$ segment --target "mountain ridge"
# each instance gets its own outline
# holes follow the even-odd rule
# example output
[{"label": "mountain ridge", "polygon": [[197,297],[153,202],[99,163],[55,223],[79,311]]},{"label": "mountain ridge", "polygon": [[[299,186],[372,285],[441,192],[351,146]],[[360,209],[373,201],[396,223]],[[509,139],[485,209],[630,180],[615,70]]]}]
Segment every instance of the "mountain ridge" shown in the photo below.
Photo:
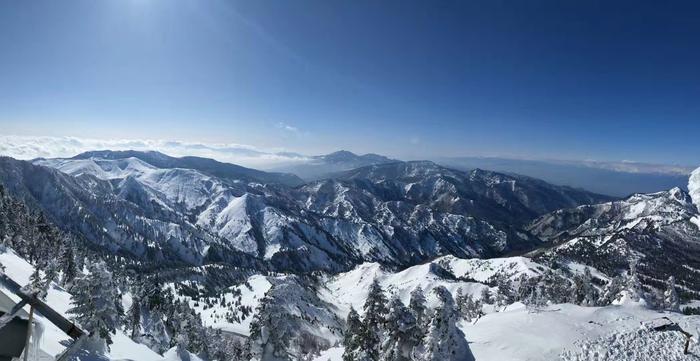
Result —
[{"label": "mountain ridge", "polygon": [[[205,168],[162,168],[158,166],[183,166],[182,158],[173,159],[160,153],[120,152],[92,152],[71,159],[35,160],[36,165],[20,164],[30,173],[47,172],[33,167],[50,166],[69,173],[45,177],[43,183],[59,189],[68,188],[71,192],[58,192],[55,201],[45,200],[40,206],[72,229],[83,227],[79,217],[67,217],[57,205],[69,204],[81,218],[89,210],[94,223],[87,235],[99,244],[107,244],[114,251],[127,252],[139,257],[162,257],[180,262],[199,264],[210,259],[225,259],[228,251],[238,260],[244,253],[249,259],[244,264],[269,263],[273,268],[304,272],[320,269],[336,273],[366,261],[378,261],[393,267],[404,267],[450,253],[462,257],[489,257],[529,250],[541,243],[522,226],[539,215],[566,206],[609,200],[606,197],[549,185],[525,178],[518,179],[496,173],[480,172],[464,173],[439,166],[431,162],[396,162],[373,166],[376,174],[393,169],[394,179],[381,179],[370,175],[321,180],[297,186],[291,186],[279,183],[263,184],[243,173],[240,178],[217,177]],[[30,177],[19,177],[20,181],[29,184],[42,183]],[[151,240],[152,250],[143,249],[144,241]],[[80,195],[80,202],[73,200],[75,195]],[[42,193],[34,192],[34,199]]]}]

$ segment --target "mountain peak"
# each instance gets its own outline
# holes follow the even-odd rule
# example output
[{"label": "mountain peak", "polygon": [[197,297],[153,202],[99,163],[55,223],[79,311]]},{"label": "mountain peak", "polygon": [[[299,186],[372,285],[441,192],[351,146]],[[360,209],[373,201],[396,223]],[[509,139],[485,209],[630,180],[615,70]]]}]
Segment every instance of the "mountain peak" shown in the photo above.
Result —
[{"label": "mountain peak", "polygon": [[376,154],[371,153],[360,155],[354,153],[346,150],[341,150],[325,155],[317,157],[327,162],[333,163],[350,162],[375,163],[383,163],[393,161],[389,158]]},{"label": "mountain peak", "polygon": [[114,160],[119,159],[132,158],[142,158],[145,156],[149,158],[154,158],[167,159],[172,157],[157,151],[147,151],[125,150],[121,151],[109,150],[104,150],[88,151],[79,154],[69,159],[85,159],[96,158]]}]

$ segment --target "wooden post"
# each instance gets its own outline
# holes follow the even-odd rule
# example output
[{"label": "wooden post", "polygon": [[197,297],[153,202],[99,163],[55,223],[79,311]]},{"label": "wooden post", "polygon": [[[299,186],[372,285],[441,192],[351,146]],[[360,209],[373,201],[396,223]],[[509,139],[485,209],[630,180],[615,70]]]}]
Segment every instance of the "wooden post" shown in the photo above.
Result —
[{"label": "wooden post", "polygon": [[24,352],[24,361],[28,361],[28,357],[30,345],[30,341],[32,333],[32,326],[34,309],[33,304],[30,308],[29,316],[28,321],[27,335],[26,340]]}]

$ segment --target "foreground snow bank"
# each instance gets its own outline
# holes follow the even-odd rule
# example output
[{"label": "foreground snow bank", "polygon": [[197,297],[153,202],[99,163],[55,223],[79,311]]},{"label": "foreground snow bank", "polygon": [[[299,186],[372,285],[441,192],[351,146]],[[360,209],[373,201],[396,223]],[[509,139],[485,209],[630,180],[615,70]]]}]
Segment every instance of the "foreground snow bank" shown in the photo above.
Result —
[{"label": "foreground snow bank", "polygon": [[[524,308],[509,309],[505,312],[488,314],[474,324],[464,323],[461,326],[477,361],[496,361],[519,360],[546,361],[562,358],[566,360],[609,360],[613,361],[636,360],[647,360],[643,358],[635,358],[634,354],[626,352],[629,348],[621,347],[619,343],[628,341],[636,343],[640,348],[648,343],[646,350],[649,360],[683,360],[675,356],[683,350],[677,341],[683,336],[678,332],[658,336],[656,331],[640,332],[640,322],[646,321],[665,316],[680,324],[685,330],[692,333],[697,338],[697,330],[700,326],[700,318],[673,313],[664,313],[648,309],[638,305],[595,307],[584,307],[568,304],[551,305],[539,312],[530,312]],[[669,342],[668,349],[675,348],[673,353],[662,348],[658,350],[653,346],[654,342]],[[610,347],[606,355],[599,351]]]},{"label": "foreground snow bank", "polygon": [[683,353],[686,337],[679,331],[652,331],[640,329],[624,333],[615,333],[597,339],[577,341],[574,350],[566,351],[560,356],[563,361],[601,361],[605,360],[620,361],[654,361],[677,360],[697,360],[697,356],[691,352],[687,355]]}]

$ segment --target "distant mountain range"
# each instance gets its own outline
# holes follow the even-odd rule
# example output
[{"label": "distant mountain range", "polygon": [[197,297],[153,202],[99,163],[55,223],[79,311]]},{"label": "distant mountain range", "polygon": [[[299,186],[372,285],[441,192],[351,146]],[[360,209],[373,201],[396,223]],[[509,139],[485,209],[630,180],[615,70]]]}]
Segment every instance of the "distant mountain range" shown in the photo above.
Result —
[{"label": "distant mountain range", "polygon": [[[274,172],[292,173],[306,181],[332,177],[334,173],[370,165],[396,161],[390,158],[375,154],[357,155],[347,151],[341,151],[325,155],[309,155],[280,151],[267,151],[240,144],[218,144],[196,143],[162,140],[102,140],[68,137],[41,137],[0,135],[0,154],[23,160],[42,158],[69,158],[81,153],[99,149],[151,151],[156,150],[170,155],[214,159],[220,162],[242,165],[246,167]],[[545,160],[530,160],[499,157],[435,157],[428,159],[450,168],[464,170],[481,169],[510,174],[519,174],[541,179],[553,184],[569,186],[618,197],[626,197],[635,193],[649,193],[667,190],[676,186],[685,189],[688,175],[695,165],[687,166],[667,165],[625,161],[616,162]],[[287,184],[294,184],[294,179],[288,179]]]},{"label": "distant mountain range", "polygon": [[[194,265],[221,261],[256,267],[261,264],[278,270],[307,271],[321,269],[331,271],[346,270],[361,262],[374,261],[398,267],[410,266],[441,255],[451,254],[463,257],[489,257],[530,250],[542,242],[523,227],[540,215],[559,209],[606,201],[612,198],[567,187],[554,186],[535,179],[478,170],[466,172],[446,168],[431,162],[407,162],[391,161],[337,173],[333,177],[300,185],[297,177],[283,173],[268,173],[197,157],[174,158],[157,152],[97,151],[63,159],[38,159],[32,162],[0,158],[0,180],[11,193],[40,208],[65,229],[78,233],[96,245],[138,259]],[[320,158],[323,162],[345,166],[359,159],[347,151]],[[360,162],[387,159],[371,155],[360,157]]]},{"label": "distant mountain range", "polygon": [[452,158],[438,158],[434,159],[437,163],[458,169],[467,170],[478,168],[508,173],[521,174],[544,180],[550,183],[580,188],[599,193],[620,197],[625,197],[635,193],[650,193],[669,189],[673,187],[680,187],[685,189],[688,177],[693,167],[659,165],[629,162],[562,161],[532,160],[527,160],[491,157],[454,157]]},{"label": "distant mountain range", "polygon": [[331,177],[336,173],[366,166],[397,162],[399,161],[375,154],[371,154],[357,155],[348,151],[341,150],[336,152],[325,155],[315,156],[308,157],[306,162],[298,163],[276,168],[276,170],[295,174],[307,181],[311,181]]}]

